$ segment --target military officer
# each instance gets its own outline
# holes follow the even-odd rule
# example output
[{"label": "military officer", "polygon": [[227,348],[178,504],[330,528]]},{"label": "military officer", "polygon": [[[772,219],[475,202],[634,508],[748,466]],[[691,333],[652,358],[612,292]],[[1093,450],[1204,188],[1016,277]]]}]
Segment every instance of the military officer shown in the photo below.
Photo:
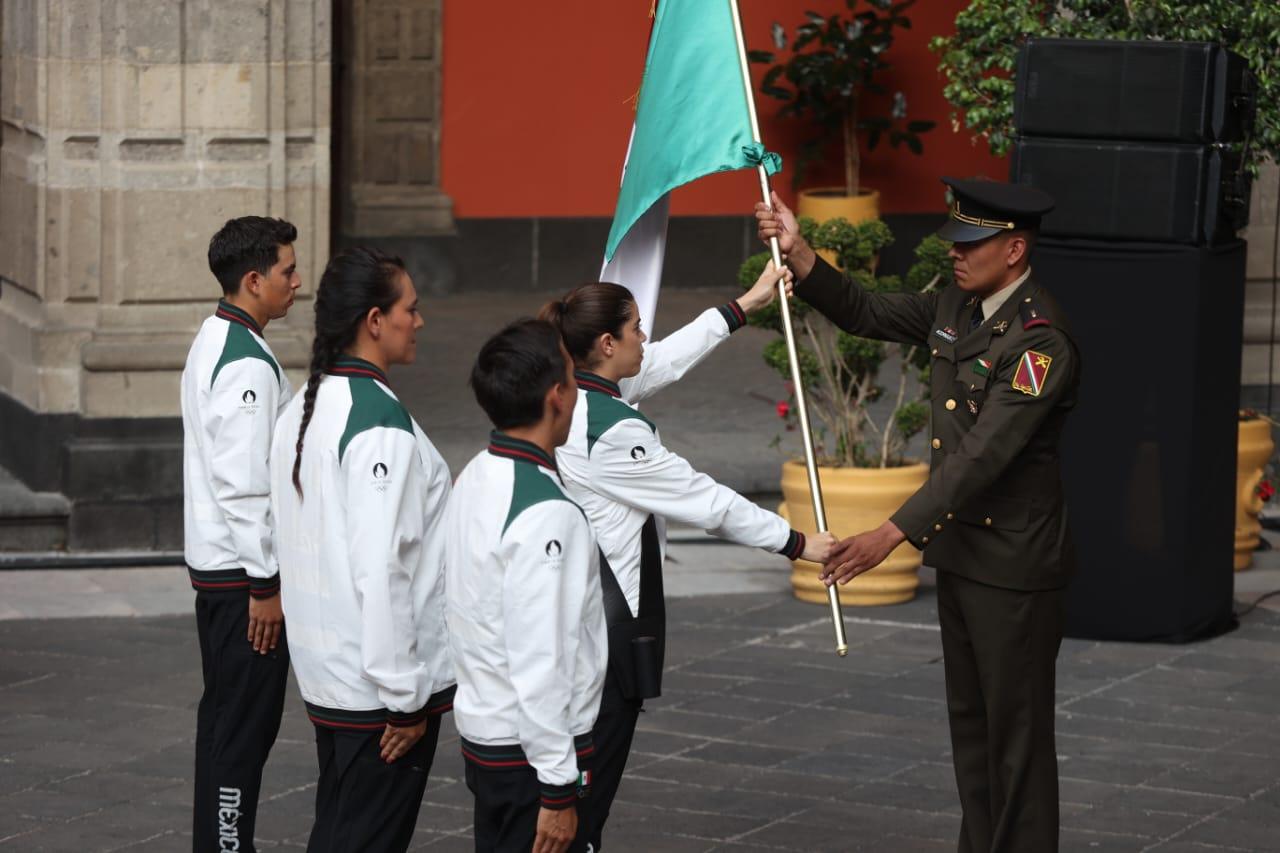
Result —
[{"label": "military officer", "polygon": [[883,526],[842,541],[823,568],[826,583],[843,582],[879,564],[902,540],[924,550],[927,563],[938,570],[938,603],[954,764],[963,813],[959,851],[1056,851],[1058,839],[1058,788],[1054,730],[1055,663],[1063,628],[1064,592],[1075,565],[1059,471],[1058,438],[1076,400],[1081,365],[1076,346],[1053,297],[1032,279],[1029,261],[1041,216],[1052,209],[1053,199],[1031,186],[944,178],[954,200],[939,236],[950,241],[955,283],[939,293],[869,293],[819,259],[799,235],[795,219],[775,195],[772,208],[756,205],[760,238],[778,237],[796,275],[795,293],[850,334],[929,347],[931,353],[932,467],[929,479]]}]

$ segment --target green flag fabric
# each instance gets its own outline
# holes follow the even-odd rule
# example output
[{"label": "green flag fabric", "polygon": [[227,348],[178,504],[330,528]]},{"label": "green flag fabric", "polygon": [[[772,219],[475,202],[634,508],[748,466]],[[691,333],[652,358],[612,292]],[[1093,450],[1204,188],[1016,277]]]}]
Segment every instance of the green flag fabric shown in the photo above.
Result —
[{"label": "green flag fabric", "polygon": [[771,175],[781,170],[781,159],[753,140],[734,27],[732,7],[728,0],[659,0],[639,96],[633,137],[605,254],[609,262],[629,229],[652,205],[676,187],[715,172],[751,168],[763,162]]}]

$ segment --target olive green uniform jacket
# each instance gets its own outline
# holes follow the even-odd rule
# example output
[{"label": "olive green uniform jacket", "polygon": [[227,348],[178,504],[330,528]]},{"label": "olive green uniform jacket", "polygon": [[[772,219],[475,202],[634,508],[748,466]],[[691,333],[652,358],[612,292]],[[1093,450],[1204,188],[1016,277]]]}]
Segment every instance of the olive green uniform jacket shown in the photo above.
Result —
[{"label": "olive green uniform jacket", "polygon": [[1080,358],[1059,308],[1048,293],[1028,277],[996,312],[974,331],[969,326],[979,299],[953,285],[938,293],[869,293],[819,258],[813,271],[796,286],[795,293],[851,335],[928,347],[933,356],[930,387],[932,419],[931,469],[928,481],[890,519],[933,567],[994,586],[1027,591],[1061,588],[1071,579],[1075,561],[1060,478],[1058,444],[1067,415],[1077,402]]}]

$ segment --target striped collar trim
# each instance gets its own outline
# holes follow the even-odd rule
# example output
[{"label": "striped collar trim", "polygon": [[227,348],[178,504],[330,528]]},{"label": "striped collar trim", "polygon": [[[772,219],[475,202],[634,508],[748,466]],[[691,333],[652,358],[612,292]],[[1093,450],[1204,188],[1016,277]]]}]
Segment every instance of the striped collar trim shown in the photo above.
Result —
[{"label": "striped collar trim", "polygon": [[385,373],[375,365],[363,359],[348,355],[341,355],[335,361],[325,372],[331,375],[353,377],[362,377],[375,379],[390,387]]},{"label": "striped collar trim", "polygon": [[615,398],[621,398],[620,388],[617,383],[583,370],[577,370],[574,375],[579,386],[587,390],[603,393]]},{"label": "striped collar trim", "polygon": [[220,299],[214,315],[220,318],[232,322],[238,323],[248,328],[260,337],[264,334],[262,329],[250,314],[242,309],[228,302],[224,299]]},{"label": "striped collar trim", "polygon": [[489,445],[487,449],[489,453],[495,456],[533,463],[553,471],[557,470],[555,460],[539,447],[530,442],[515,438],[496,430],[491,432]]}]

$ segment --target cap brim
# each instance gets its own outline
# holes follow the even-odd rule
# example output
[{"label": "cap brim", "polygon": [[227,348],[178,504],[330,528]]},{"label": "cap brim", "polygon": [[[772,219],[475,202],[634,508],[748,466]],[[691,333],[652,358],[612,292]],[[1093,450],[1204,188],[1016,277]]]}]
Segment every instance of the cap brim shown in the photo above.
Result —
[{"label": "cap brim", "polygon": [[935,233],[942,239],[953,242],[972,242],[985,239],[999,233],[1002,229],[991,227],[979,226],[961,222],[949,217],[945,224]]}]

